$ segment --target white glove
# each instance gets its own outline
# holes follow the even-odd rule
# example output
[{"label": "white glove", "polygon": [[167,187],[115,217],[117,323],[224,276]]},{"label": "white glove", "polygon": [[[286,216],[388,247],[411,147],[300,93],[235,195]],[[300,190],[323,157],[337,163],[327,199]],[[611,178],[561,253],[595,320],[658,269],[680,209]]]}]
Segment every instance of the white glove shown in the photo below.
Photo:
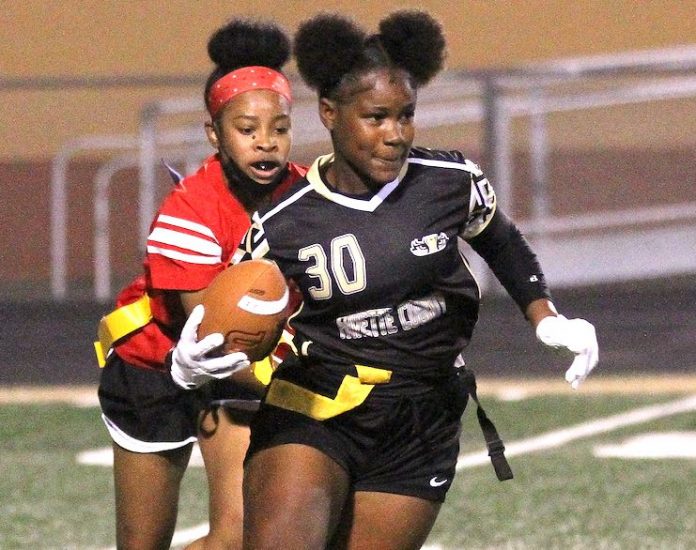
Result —
[{"label": "white glove", "polygon": [[565,374],[565,378],[571,385],[572,389],[577,389],[581,383],[598,363],[598,345],[594,325],[583,319],[568,319],[560,314],[559,316],[550,316],[543,318],[536,328],[536,335],[539,341],[553,349],[572,353],[574,357],[572,364]]},{"label": "white glove", "polygon": [[197,337],[197,331],[204,314],[204,305],[197,305],[192,311],[182,330],[180,339],[171,353],[171,365],[170,370],[172,378],[176,384],[185,389],[194,389],[213,379],[223,379],[250,365],[248,358],[243,352],[236,352],[214,357],[206,357],[207,353],[221,346],[224,342],[224,336],[220,333],[210,334],[198,342]]}]

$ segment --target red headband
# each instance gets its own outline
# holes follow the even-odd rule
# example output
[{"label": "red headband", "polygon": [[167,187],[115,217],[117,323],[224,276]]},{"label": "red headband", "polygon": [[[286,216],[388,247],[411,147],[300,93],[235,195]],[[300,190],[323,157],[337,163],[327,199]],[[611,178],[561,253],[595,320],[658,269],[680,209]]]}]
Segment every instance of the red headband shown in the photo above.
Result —
[{"label": "red headband", "polygon": [[290,102],[292,102],[289,80],[281,73],[270,68],[261,66],[248,66],[233,71],[218,79],[211,87],[208,97],[208,110],[213,119],[228,102],[236,96],[247,91],[261,89],[271,90],[286,98]]}]

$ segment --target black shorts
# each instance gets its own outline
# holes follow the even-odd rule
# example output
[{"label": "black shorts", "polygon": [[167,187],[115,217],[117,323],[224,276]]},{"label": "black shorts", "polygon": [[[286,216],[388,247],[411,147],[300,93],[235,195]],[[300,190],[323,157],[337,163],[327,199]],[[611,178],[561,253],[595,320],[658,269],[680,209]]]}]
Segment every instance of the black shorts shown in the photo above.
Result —
[{"label": "black shorts", "polygon": [[[391,395],[375,386],[364,402],[353,409],[326,420],[317,420],[307,415],[264,403],[251,422],[251,443],[246,459],[262,449],[283,444],[298,443],[316,448],[332,458],[349,473],[354,491],[381,492],[413,496],[442,503],[454,478],[459,449],[461,409],[454,410],[440,390],[435,388],[400,396]],[[305,367],[282,368],[282,379],[297,383],[305,376],[299,372],[295,378],[291,370]]]},{"label": "black shorts", "polygon": [[168,372],[135,367],[127,363],[116,354],[111,353],[101,374],[98,392],[103,420],[113,440],[120,446],[133,452],[152,453],[180,448],[197,440],[199,414],[215,401],[223,399],[258,399],[255,394],[229,381],[214,381],[194,390],[185,390],[176,385]]}]

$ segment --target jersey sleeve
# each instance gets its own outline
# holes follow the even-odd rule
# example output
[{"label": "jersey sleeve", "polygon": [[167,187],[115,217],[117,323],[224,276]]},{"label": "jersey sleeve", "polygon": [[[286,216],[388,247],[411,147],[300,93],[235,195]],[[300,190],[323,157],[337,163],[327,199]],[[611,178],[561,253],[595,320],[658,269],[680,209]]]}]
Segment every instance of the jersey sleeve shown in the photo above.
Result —
[{"label": "jersey sleeve", "polygon": [[470,181],[470,189],[468,210],[468,214],[465,226],[460,234],[463,239],[468,240],[480,234],[489,224],[496,210],[497,206],[496,196],[493,188],[478,166],[469,160],[465,160],[466,166],[468,168]]},{"label": "jersey sleeve", "polygon": [[151,227],[146,250],[152,288],[160,289],[193,291],[205,288],[214,277],[225,265],[224,251],[219,234],[219,211],[212,208],[204,209],[184,193],[173,192],[165,201]]}]

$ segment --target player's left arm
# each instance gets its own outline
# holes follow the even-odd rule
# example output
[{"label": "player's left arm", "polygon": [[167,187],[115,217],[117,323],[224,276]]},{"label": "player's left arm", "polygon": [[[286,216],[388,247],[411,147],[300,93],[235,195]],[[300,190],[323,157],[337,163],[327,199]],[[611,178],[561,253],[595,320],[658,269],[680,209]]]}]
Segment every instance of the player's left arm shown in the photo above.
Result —
[{"label": "player's left arm", "polygon": [[469,234],[462,235],[475,251],[481,255],[501,283],[523,312],[532,325],[540,342],[553,349],[572,356],[572,363],[565,376],[572,388],[576,389],[598,363],[598,345],[594,325],[583,319],[568,319],[558,313],[554,305],[540,264],[537,257],[518,228],[495,204],[495,195],[485,179],[472,178],[472,193],[478,193],[478,200],[472,199],[468,226]]}]

